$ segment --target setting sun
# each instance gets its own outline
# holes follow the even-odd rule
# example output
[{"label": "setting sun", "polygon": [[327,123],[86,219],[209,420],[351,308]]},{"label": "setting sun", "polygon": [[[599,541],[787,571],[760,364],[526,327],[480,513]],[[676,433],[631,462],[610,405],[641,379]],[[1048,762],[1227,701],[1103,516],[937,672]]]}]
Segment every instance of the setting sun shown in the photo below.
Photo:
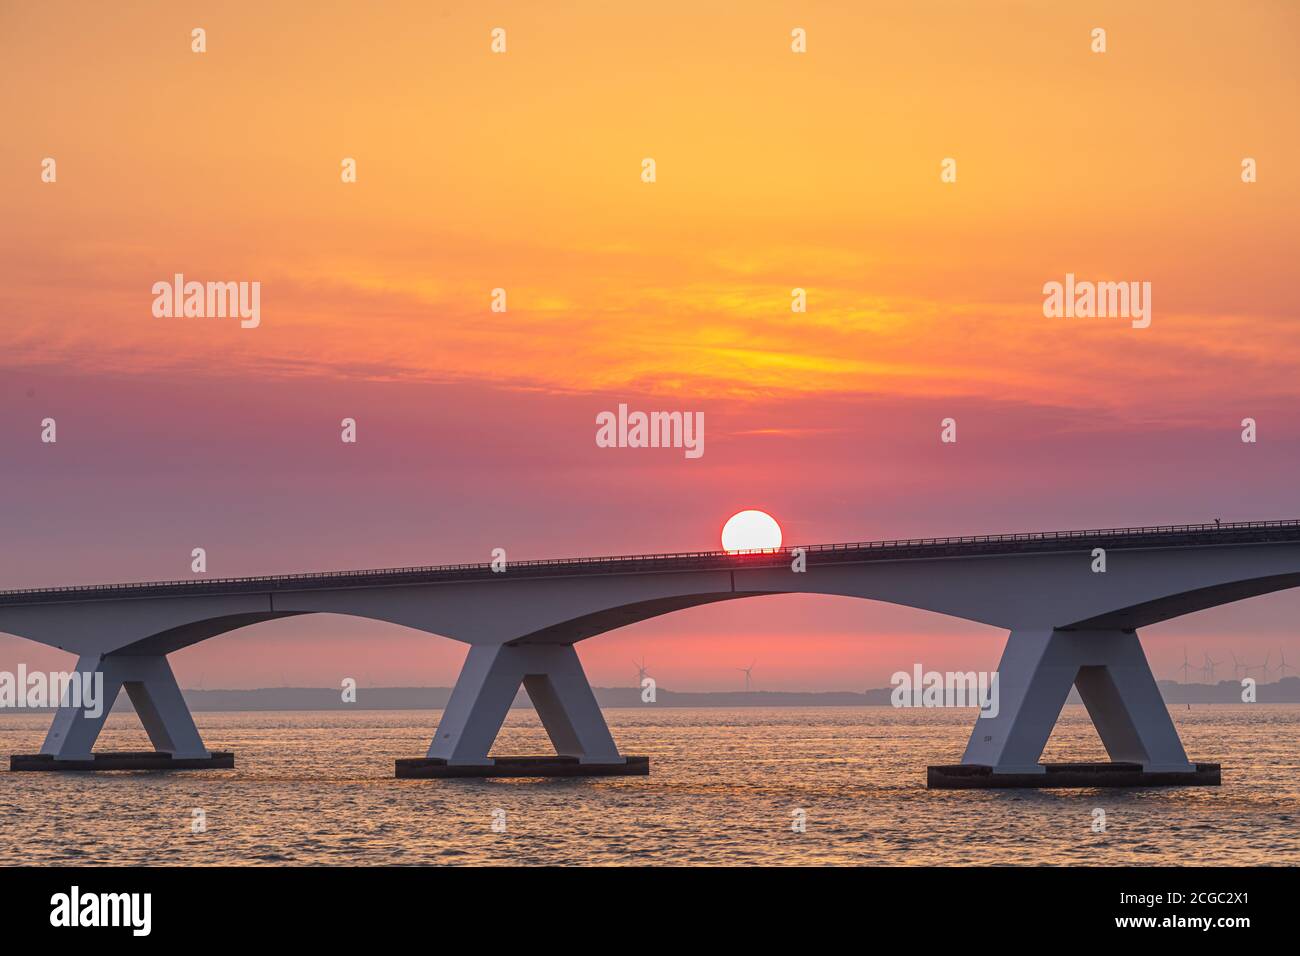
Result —
[{"label": "setting sun", "polygon": [[757,510],[746,510],[733,515],[724,526],[721,537],[723,548],[730,552],[757,550],[772,550],[780,548],[782,541],[782,534],[779,524],[767,513]]}]

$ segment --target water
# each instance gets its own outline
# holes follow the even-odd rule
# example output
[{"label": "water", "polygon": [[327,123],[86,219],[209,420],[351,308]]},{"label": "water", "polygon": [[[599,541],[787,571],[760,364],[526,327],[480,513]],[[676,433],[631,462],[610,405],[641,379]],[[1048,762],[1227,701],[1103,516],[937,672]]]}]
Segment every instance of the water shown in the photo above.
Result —
[{"label": "water", "polygon": [[[0,773],[0,863],[129,864],[991,864],[1300,864],[1300,704],[1178,707],[1172,714],[1192,758],[1224,763],[1222,788],[1047,791],[926,791],[925,765],[959,760],[974,711],[898,711],[888,708],[609,709],[606,716],[623,751],[651,755],[650,777],[567,780],[396,780],[393,759],[423,755],[437,721],[437,711],[200,713],[197,720],[210,748],[236,751],[234,771],[78,774]],[[1101,748],[1082,707],[1067,706],[1044,760],[1102,759]],[[515,709],[498,739],[498,753],[551,753],[535,714]],[[38,752],[49,717],[0,716],[0,754]],[[112,715],[98,745],[105,750],[151,750],[133,714]],[[791,832],[792,810],[806,810],[807,832]],[[205,811],[207,832],[191,832],[192,809]],[[506,833],[492,832],[493,810],[505,809]],[[1092,832],[1095,807],[1106,811],[1106,833]]]}]

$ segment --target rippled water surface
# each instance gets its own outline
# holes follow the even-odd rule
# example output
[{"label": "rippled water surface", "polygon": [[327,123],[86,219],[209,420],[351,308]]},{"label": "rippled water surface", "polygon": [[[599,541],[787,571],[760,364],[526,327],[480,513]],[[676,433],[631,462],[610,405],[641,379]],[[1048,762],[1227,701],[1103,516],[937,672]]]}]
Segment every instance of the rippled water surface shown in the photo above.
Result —
[{"label": "rippled water surface", "polygon": [[[1300,704],[1174,708],[1173,715],[1192,759],[1223,762],[1222,788],[1048,791],[926,791],[925,765],[959,761],[974,711],[897,711],[887,708],[610,709],[606,715],[623,752],[651,756],[651,776],[576,780],[396,780],[393,759],[423,755],[438,719],[438,711],[201,713],[196,718],[209,748],[235,751],[235,770],[156,773],[49,774],[0,772],[0,863],[283,864],[964,864],[1300,864]],[[1081,706],[1067,706],[1044,758],[1050,761],[1102,758],[1101,747]],[[532,711],[514,710],[497,743],[498,753],[548,753],[550,746]],[[0,716],[0,754],[38,752],[49,717]],[[103,750],[151,749],[133,714],[113,715],[98,745]],[[791,832],[792,810],[806,811],[807,832]],[[207,832],[191,832],[192,809],[205,812]],[[1106,833],[1092,832],[1095,807],[1106,811]],[[493,810],[505,810],[506,833],[492,831]]]}]

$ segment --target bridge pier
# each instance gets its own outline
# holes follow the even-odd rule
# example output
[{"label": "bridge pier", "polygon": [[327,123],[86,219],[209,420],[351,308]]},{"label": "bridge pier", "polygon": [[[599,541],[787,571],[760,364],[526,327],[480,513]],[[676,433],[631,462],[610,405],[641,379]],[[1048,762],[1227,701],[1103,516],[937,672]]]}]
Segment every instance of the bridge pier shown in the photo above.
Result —
[{"label": "bridge pier", "polygon": [[[625,758],[619,753],[572,644],[472,645],[425,759],[398,759],[395,774],[400,777],[637,775],[648,773],[648,757]],[[504,757],[499,760],[487,756],[522,683],[556,751],[556,756]]]},{"label": "bridge pier", "polygon": [[[1012,630],[998,669],[998,707],[996,715],[978,717],[959,767],[929,767],[929,786],[938,788],[1174,785],[1219,783],[1219,765],[1190,763],[1134,630],[1059,630],[1044,628]],[[1107,764],[1042,765],[1038,762],[1072,687],[1076,687],[1113,763]]]},{"label": "bridge pier", "polygon": [[[213,753],[206,749],[165,655],[87,654],[78,659],[77,674],[96,674],[102,676],[102,691],[97,714],[81,706],[62,705],[56,712],[39,755],[11,755],[11,770],[189,769],[233,766],[233,756],[227,752]],[[152,753],[92,753],[93,747],[118,696],[124,687],[156,751]]]}]

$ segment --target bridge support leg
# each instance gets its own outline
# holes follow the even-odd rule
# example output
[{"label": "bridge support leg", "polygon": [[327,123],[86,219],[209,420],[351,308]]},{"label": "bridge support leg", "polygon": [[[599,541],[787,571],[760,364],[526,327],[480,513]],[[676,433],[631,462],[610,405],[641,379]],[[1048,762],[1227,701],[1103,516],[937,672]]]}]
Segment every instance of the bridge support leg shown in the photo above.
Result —
[{"label": "bridge support leg", "polygon": [[[647,774],[649,758],[620,756],[573,645],[473,645],[424,760],[397,760],[397,777],[498,776],[574,776]],[[494,758],[487,756],[522,683],[556,750],[556,756]]]},{"label": "bridge support leg", "polygon": [[[78,660],[77,675],[90,674],[102,685],[95,708],[72,705],[66,697],[56,713],[39,755],[14,755],[11,759],[11,770],[192,769],[233,766],[233,754],[209,752],[204,745],[165,655],[85,655]],[[118,695],[124,687],[156,751],[150,753],[91,753],[96,741]]]},{"label": "bridge support leg", "polygon": [[[999,787],[1116,786],[1219,783],[1218,764],[1190,764],[1157,686],[1135,631],[1058,631],[1051,629],[1012,630],[999,666],[997,707],[977,719],[960,767],[930,767],[930,787]],[[1072,686],[1076,686],[1113,763],[1106,764],[1043,765],[1038,762]]]}]

